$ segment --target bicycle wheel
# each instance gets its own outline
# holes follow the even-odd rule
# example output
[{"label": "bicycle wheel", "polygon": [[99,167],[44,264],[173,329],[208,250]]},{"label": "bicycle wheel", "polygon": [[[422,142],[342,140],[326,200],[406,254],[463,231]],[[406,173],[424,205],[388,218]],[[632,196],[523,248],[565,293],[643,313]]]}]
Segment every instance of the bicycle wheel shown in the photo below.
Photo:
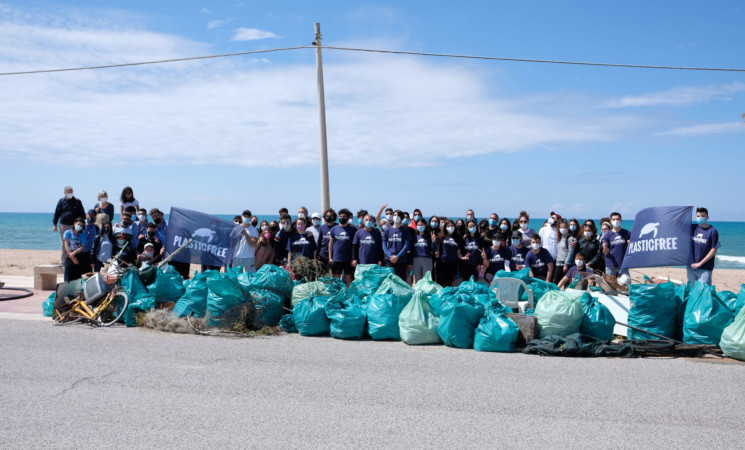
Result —
[{"label": "bicycle wheel", "polygon": [[98,312],[96,325],[98,326],[107,327],[119,321],[124,314],[128,306],[128,295],[120,289],[109,294],[114,297],[111,302],[103,309]]}]

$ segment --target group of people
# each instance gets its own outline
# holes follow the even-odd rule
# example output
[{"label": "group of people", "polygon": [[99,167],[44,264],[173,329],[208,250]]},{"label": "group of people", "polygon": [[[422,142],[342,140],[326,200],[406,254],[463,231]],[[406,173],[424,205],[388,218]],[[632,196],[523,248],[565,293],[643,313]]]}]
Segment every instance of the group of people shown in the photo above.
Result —
[{"label": "group of people", "polygon": [[[351,284],[357,264],[375,264],[391,267],[397,275],[413,284],[420,280],[428,270],[439,284],[447,286],[474,278],[490,282],[499,270],[514,271],[528,268],[531,276],[566,287],[580,273],[597,273],[617,277],[630,274],[622,265],[631,234],[624,228],[621,213],[614,212],[601,219],[599,230],[594,220],[567,219],[553,211],[537,231],[531,226],[529,213],[522,211],[513,221],[493,213],[479,220],[472,209],[467,210],[463,219],[433,215],[427,218],[419,208],[410,212],[389,208],[386,203],[375,215],[363,209],[355,214],[345,208],[310,214],[306,207],[299,207],[294,220],[286,207],[280,209],[276,220],[260,221],[248,209],[232,220],[242,227],[242,236],[231,265],[253,273],[265,264],[291,266],[294,259],[301,257],[320,261],[329,267],[334,276]],[[66,280],[73,279],[90,270],[97,271],[112,255],[122,251],[121,259],[137,265],[157,263],[163,256],[167,223],[157,207],[149,211],[152,222],[148,221],[148,211],[140,207],[130,187],[124,187],[119,202],[121,222],[112,224],[114,206],[109,201],[105,191],[100,192],[95,207],[86,213],[69,185],[55,212],[54,231],[59,226]],[[697,207],[697,217],[692,227],[693,263],[688,268],[689,281],[711,282],[715,254],[720,245],[716,229],[708,223],[708,210]],[[187,278],[189,269],[188,264],[172,263]],[[203,270],[220,268],[203,266]]]}]

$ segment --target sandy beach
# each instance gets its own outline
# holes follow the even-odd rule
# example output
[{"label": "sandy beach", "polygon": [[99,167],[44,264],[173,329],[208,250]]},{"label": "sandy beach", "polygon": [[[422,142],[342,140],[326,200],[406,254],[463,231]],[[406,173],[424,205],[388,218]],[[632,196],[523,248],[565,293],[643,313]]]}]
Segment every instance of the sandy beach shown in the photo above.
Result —
[{"label": "sandy beach", "polygon": [[[0,281],[2,281],[2,275],[33,277],[33,266],[59,263],[59,251],[34,250],[0,249]],[[714,282],[718,290],[728,290],[738,293],[742,283],[745,283],[745,270],[725,269],[715,269],[713,276]],[[631,272],[633,280],[641,282],[643,274],[650,276],[669,277],[676,280],[686,280],[686,274],[684,269],[677,267],[662,267],[664,268],[635,269]],[[200,269],[198,265],[192,265],[192,271]]]}]

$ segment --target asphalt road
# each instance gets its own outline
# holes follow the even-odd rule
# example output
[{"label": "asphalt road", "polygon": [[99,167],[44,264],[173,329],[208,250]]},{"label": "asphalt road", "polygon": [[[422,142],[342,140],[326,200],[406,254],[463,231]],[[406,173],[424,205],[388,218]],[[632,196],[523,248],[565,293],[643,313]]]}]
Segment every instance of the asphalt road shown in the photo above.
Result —
[{"label": "asphalt road", "polygon": [[202,448],[224,446],[236,448],[489,448],[506,447],[601,448],[613,447],[672,448],[742,448],[745,444],[745,365],[682,359],[569,359],[510,354],[488,354],[439,346],[411,347],[399,342],[353,342],[288,335],[247,339],[179,335],[140,329],[93,329],[83,325],[56,327],[49,322],[0,319],[0,448]]}]

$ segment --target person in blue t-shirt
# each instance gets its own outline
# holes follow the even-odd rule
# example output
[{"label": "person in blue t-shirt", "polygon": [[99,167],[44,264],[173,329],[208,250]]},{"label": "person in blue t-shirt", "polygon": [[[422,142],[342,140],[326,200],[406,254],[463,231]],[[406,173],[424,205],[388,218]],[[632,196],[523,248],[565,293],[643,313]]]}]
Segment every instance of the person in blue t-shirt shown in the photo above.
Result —
[{"label": "person in blue t-shirt", "polygon": [[316,243],[312,233],[307,230],[307,221],[305,217],[298,217],[295,224],[296,224],[295,230],[289,235],[286,249],[288,252],[288,265],[292,265],[292,258],[305,257],[309,259],[315,259],[316,253]]},{"label": "person in blue t-shirt", "polygon": [[574,279],[577,274],[582,274],[582,281],[581,286],[576,286],[575,289],[579,289],[586,290],[588,286],[588,278],[589,280],[589,285],[595,286],[595,280],[589,277],[595,274],[592,269],[585,267],[584,262],[584,256],[580,253],[575,256],[574,265],[569,269],[559,282],[558,285],[559,289],[563,289],[573,282]]},{"label": "person in blue t-shirt", "polygon": [[437,260],[437,282],[444,287],[450,286],[457,275],[458,267],[458,254],[459,246],[458,242],[455,238],[455,224],[452,220],[448,219],[444,221],[441,219],[440,223],[445,225],[444,229],[441,229],[441,233],[437,249],[435,256]]},{"label": "person in blue t-shirt", "polygon": [[345,282],[348,288],[353,278],[354,271],[351,265],[352,259],[352,253],[353,239],[357,229],[350,221],[353,216],[350,210],[343,208],[338,212],[339,224],[333,227],[330,232],[329,243],[328,245],[329,259],[333,276],[337,278],[341,278],[342,274],[345,275]]},{"label": "person in blue t-shirt", "polygon": [[407,228],[403,223],[404,215],[402,211],[396,210],[393,214],[393,226],[390,226],[383,234],[383,249],[385,256],[386,266],[394,269],[395,274],[404,280],[407,278],[406,270],[408,265],[406,260],[407,254],[411,244],[411,239]]},{"label": "person in blue t-shirt", "polygon": [[280,217],[280,229],[274,238],[274,245],[275,259],[274,264],[278,266],[282,266],[286,264],[287,254],[287,243],[290,235],[293,231],[292,220],[288,213],[282,213]]},{"label": "person in blue t-shirt", "polygon": [[97,239],[100,232],[99,226],[95,224],[97,213],[92,209],[88,211],[86,218],[86,224],[83,233],[85,237],[85,241],[89,244],[83,257],[85,259],[84,266],[89,267],[93,270],[95,265],[95,259],[92,250],[93,244]]},{"label": "person in blue t-shirt", "polygon": [[66,230],[63,235],[63,243],[66,254],[66,258],[64,264],[64,281],[69,282],[81,278],[83,274],[88,271],[88,260],[86,256],[89,251],[90,244],[86,240],[84,232],[85,223],[82,217],[75,219],[72,229]]},{"label": "person in blue t-shirt", "polygon": [[352,267],[356,268],[357,264],[377,264],[382,265],[384,259],[384,255],[382,247],[382,235],[376,227],[374,219],[371,214],[366,214],[361,218],[363,227],[355,233],[353,241],[353,256]]},{"label": "person in blue t-shirt", "polygon": [[529,268],[531,277],[551,282],[551,278],[553,273],[553,259],[548,251],[541,246],[541,237],[537,234],[531,238],[531,250],[525,257],[525,266]]},{"label": "person in blue t-shirt", "polygon": [[622,269],[622,263],[631,235],[629,231],[621,228],[622,218],[620,213],[613,211],[610,215],[610,223],[612,228],[602,237],[602,247],[605,258],[605,274],[617,277],[624,274],[629,277],[629,269]]},{"label": "person in blue t-shirt", "polygon": [[317,247],[318,249],[318,259],[328,266],[329,263],[329,258],[328,247],[331,229],[336,225],[337,215],[334,209],[329,208],[324,212],[323,217],[324,223],[319,228]]},{"label": "person in blue t-shirt", "polygon": [[481,252],[481,240],[475,219],[469,219],[467,223],[466,231],[461,242],[461,246],[459,250],[459,258],[462,262],[460,266],[461,271],[460,275],[461,281],[467,281],[473,276],[478,275],[478,268],[482,261]]},{"label": "person in blue t-shirt", "polygon": [[525,246],[522,237],[522,233],[519,231],[513,231],[511,241],[512,244],[509,248],[511,254],[510,259],[510,271],[515,271],[522,270],[525,265],[525,257],[530,250],[529,248]]},{"label": "person in blue t-shirt", "polygon": [[483,264],[486,270],[484,278],[490,284],[496,273],[501,270],[505,270],[509,263],[512,255],[509,249],[505,246],[503,246],[504,236],[498,232],[492,235],[492,246],[482,250],[481,255],[483,259]]},{"label": "person in blue t-shirt", "polygon": [[718,232],[713,226],[708,223],[709,216],[706,208],[700,207],[696,209],[696,217],[695,222],[692,227],[692,243],[693,263],[687,267],[687,275],[689,283],[702,282],[711,285],[716,253],[721,246],[719,239]]},{"label": "person in blue t-shirt", "polygon": [[413,277],[412,283],[414,284],[423,278],[426,272],[431,272],[433,267],[432,257],[433,255],[433,233],[427,225],[427,219],[421,218],[416,223],[416,231],[414,236],[414,240],[412,253],[413,257],[412,263]]}]

